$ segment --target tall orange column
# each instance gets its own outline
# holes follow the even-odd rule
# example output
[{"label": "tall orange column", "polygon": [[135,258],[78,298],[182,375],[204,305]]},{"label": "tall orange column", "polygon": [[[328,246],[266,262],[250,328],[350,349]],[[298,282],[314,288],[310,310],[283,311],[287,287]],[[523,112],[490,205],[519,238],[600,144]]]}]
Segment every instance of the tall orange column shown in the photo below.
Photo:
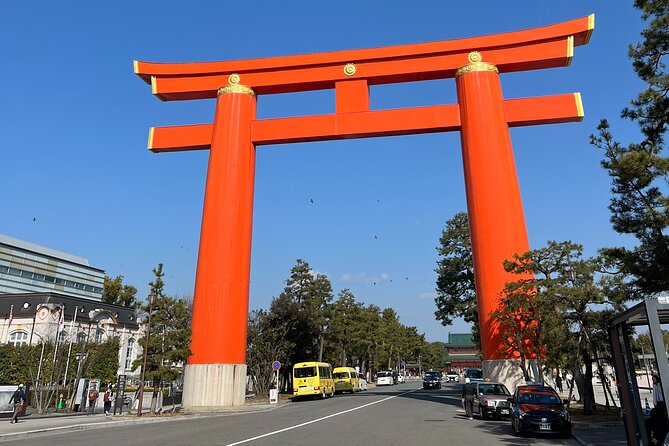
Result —
[{"label": "tall orange column", "polygon": [[490,318],[490,313],[498,308],[498,296],[506,283],[518,278],[504,271],[502,261],[510,259],[515,252],[521,254],[529,250],[529,246],[508,124],[504,112],[502,91],[498,72],[496,66],[481,61],[481,56],[477,51],[469,54],[470,63],[459,69],[456,74],[457,91],[461,120],[461,139],[467,200],[475,273],[476,290],[482,349],[484,363],[490,360],[508,360],[513,358],[500,357],[500,336],[497,328]]},{"label": "tall orange column", "polygon": [[230,85],[220,88],[218,93],[207,177],[193,307],[191,353],[185,374],[184,406],[189,409],[244,404],[246,375],[246,339],[247,331],[255,160],[255,148],[251,138],[251,123],[256,114],[256,99],[253,90],[239,83],[239,76],[232,74],[229,79]]}]

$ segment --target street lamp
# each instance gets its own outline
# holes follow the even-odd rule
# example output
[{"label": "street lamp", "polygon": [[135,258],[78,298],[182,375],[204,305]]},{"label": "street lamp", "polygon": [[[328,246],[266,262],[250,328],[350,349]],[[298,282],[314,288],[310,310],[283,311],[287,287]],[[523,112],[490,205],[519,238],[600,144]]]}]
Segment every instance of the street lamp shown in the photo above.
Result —
[{"label": "street lamp", "polygon": [[147,331],[145,343],[144,342],[143,361],[140,382],[138,397],[138,405],[137,416],[141,418],[142,412],[142,408],[144,389],[145,374],[146,370],[147,356],[147,351],[150,338],[150,327],[152,310],[152,306],[154,302],[156,295],[153,290],[148,297],[149,302],[149,306],[147,324]]}]

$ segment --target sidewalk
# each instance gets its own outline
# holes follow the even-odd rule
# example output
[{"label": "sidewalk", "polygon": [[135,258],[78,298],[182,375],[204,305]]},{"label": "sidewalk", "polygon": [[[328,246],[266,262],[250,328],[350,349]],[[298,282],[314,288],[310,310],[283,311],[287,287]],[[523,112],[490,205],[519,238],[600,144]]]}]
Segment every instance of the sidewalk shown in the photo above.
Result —
[{"label": "sidewalk", "polygon": [[[220,416],[233,413],[273,409],[277,404],[248,404],[244,406],[235,406],[221,412],[202,414],[177,414],[173,416],[148,416],[148,407],[141,418],[137,418],[134,412],[130,414],[104,416],[100,409],[94,414],[89,416],[84,413],[58,413],[41,415],[33,414],[23,417],[19,417],[19,423],[10,423],[8,418],[0,418],[0,442],[41,435],[47,432],[59,432],[95,429],[114,426],[132,425],[142,423],[154,423]],[[173,406],[163,406],[163,413],[170,413]]]},{"label": "sidewalk", "polygon": [[575,425],[572,429],[572,433],[575,440],[584,446],[627,446],[624,427],[622,423],[601,423],[581,426]]}]

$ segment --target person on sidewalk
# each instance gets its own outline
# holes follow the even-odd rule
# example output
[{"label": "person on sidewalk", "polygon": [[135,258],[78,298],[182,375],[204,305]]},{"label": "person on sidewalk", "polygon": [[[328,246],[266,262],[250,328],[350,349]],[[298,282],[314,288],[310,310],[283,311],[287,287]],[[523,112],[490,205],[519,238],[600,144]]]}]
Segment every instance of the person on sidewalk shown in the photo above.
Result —
[{"label": "person on sidewalk", "polygon": [[659,377],[658,375],[653,375],[652,378],[653,384],[652,388],[653,402],[654,407],[656,407],[660,401],[664,401],[664,397],[662,388]]},{"label": "person on sidewalk", "polygon": [[18,416],[22,409],[24,404],[27,404],[27,398],[25,393],[23,384],[19,384],[18,388],[12,395],[9,401],[9,405],[13,403],[13,414],[10,420],[10,423],[18,423]]},{"label": "person on sidewalk", "polygon": [[96,387],[92,387],[89,389],[88,398],[88,408],[87,415],[91,415],[94,413],[95,407],[99,394],[99,393]]},{"label": "person on sidewalk", "polygon": [[111,387],[108,387],[103,397],[104,407],[104,412],[105,416],[108,416],[111,408],[112,402],[112,394]]},{"label": "person on sidewalk", "polygon": [[475,396],[475,386],[471,382],[470,378],[466,376],[462,391],[462,401],[465,409],[466,415],[469,420],[473,420],[473,404]]},{"label": "person on sidewalk", "polygon": [[648,422],[648,433],[651,445],[659,445],[664,443],[664,439],[669,431],[669,426],[667,423],[667,416],[665,402],[663,401],[658,401],[657,405],[651,410],[650,418]]}]

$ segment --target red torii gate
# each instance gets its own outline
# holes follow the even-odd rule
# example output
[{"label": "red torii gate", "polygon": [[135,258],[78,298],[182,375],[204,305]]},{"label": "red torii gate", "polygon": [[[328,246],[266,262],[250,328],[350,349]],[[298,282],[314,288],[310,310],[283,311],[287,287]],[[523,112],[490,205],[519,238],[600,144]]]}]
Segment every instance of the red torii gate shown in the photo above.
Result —
[{"label": "red torii gate", "polygon": [[[527,30],[463,39],[380,48],[236,61],[192,63],[151,63],[135,61],[135,73],[152,86],[152,94],[164,101],[217,98],[214,124],[150,128],[149,149],[158,152],[210,149],[193,309],[191,356],[185,371],[184,406],[191,409],[244,404],[246,373],[246,339],[256,145],[262,145],[452,131],[460,130],[476,284],[485,374],[497,379],[509,372],[511,358],[500,349],[500,335],[488,316],[498,307],[498,295],[509,277],[503,270],[502,261],[529,248],[509,131],[510,127],[581,121],[584,114],[579,93],[519,99],[503,99],[499,73],[569,66],[576,46],[587,44],[594,28],[594,15],[558,24]],[[383,110],[369,110],[369,86],[374,85],[448,78],[456,78],[458,104]],[[336,114],[257,120],[256,115],[256,95],[296,92],[335,88]]]}]

